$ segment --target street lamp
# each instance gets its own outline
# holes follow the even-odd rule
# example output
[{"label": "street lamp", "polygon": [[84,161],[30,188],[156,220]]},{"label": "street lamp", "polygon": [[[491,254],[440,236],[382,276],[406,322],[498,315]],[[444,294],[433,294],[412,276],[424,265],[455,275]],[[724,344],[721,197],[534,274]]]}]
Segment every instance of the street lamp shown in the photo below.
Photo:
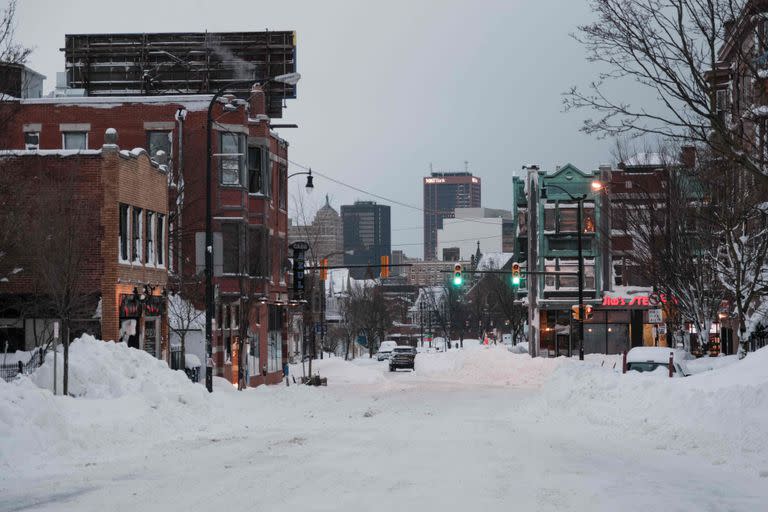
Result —
[{"label": "street lamp", "polygon": [[[547,199],[547,188],[550,187],[556,188],[566,194],[572,201],[576,201],[578,206],[577,211],[577,235],[578,269],[578,292],[579,314],[579,359],[584,361],[584,347],[583,343],[584,333],[584,310],[583,295],[584,275],[583,246],[582,242],[583,228],[583,223],[582,219],[583,213],[583,202],[587,197],[587,193],[579,196],[574,196],[564,188],[554,184],[550,184],[541,187],[541,199]],[[594,192],[601,189],[603,185],[597,181],[592,181],[591,188]]]},{"label": "street lamp", "polygon": [[295,176],[300,175],[307,175],[306,186],[305,184],[305,189],[307,193],[311,193],[314,189],[312,172],[311,168],[307,171],[301,171],[288,175],[288,179]]},{"label": "street lamp", "polygon": [[[205,225],[206,229],[205,262],[205,290],[206,312],[205,323],[206,349],[206,387],[209,392],[213,392],[213,381],[212,322],[214,315],[213,256],[212,207],[211,189],[212,185],[212,173],[211,169],[212,155],[212,139],[211,134],[213,122],[212,114],[215,103],[227,90],[235,87],[251,85],[259,82],[252,79],[228,83],[215,92],[209,104],[207,112],[206,137],[206,210]],[[295,85],[301,77],[299,73],[290,73],[269,78],[261,83],[276,82],[291,85]],[[237,106],[245,102],[239,102],[233,103],[228,103],[225,111],[230,112],[236,110]]]}]

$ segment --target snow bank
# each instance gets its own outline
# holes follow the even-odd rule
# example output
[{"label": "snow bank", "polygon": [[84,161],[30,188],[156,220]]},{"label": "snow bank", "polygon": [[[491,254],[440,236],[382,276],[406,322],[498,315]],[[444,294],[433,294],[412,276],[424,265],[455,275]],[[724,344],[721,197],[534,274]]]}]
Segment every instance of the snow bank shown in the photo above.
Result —
[{"label": "snow bank", "polygon": [[[116,398],[129,394],[166,392],[186,392],[189,388],[190,381],[183,372],[169,371],[166,363],[153,357],[144,351],[132,349],[123,343],[105,342],[86,335],[70,344],[68,392],[71,396],[89,398]],[[30,376],[31,380],[42,388],[53,390],[53,353],[48,353],[45,364]],[[59,353],[58,370],[58,389],[62,390],[63,380],[63,356]]]},{"label": "snow bank", "polygon": [[[97,340],[89,336],[84,336],[70,344],[69,396],[53,396],[53,354],[49,353],[44,364],[32,375],[18,378],[11,382],[0,381],[0,467],[13,467],[30,456],[39,457],[74,454],[93,450],[110,449],[142,439],[154,441],[160,433],[183,431],[192,434],[188,427],[210,413],[210,400],[203,386],[191,382],[182,371],[171,371],[166,364],[141,351],[119,344]],[[60,394],[63,359],[59,353],[58,376]]]},{"label": "snow bank", "polygon": [[663,378],[663,374],[630,372],[622,375],[621,370],[573,361],[559,366],[545,383],[541,393],[532,398],[529,412],[537,416],[570,414],[596,426],[610,426],[618,440],[626,440],[629,449],[632,436],[658,438],[657,449],[686,451],[701,450],[716,464],[722,464],[731,459],[753,465],[760,471],[767,471],[768,439],[765,435],[768,424],[768,349],[761,349],[742,360],[721,368],[681,379]]}]

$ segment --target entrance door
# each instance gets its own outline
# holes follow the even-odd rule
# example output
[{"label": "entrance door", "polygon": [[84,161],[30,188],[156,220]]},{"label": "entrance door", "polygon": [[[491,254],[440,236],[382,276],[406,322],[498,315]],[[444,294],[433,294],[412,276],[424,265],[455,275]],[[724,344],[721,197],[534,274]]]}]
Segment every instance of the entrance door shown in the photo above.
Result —
[{"label": "entrance door", "polygon": [[159,357],[160,343],[160,339],[159,318],[155,317],[146,317],[144,320],[144,324],[143,349],[147,352],[155,357]]},{"label": "entrance door", "polygon": [[636,347],[644,345],[643,338],[643,310],[631,310],[631,325],[630,329],[631,343],[631,347]]}]

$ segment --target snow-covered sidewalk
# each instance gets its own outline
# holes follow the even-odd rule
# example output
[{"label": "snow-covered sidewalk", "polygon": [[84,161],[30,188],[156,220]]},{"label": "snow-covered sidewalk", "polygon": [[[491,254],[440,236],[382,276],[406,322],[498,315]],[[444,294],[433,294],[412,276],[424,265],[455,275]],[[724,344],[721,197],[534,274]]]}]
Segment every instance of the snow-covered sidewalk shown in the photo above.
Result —
[{"label": "snow-covered sidewalk", "polygon": [[313,364],[329,382],[328,388],[272,386],[236,392],[225,382],[211,395],[142,352],[86,338],[72,345],[74,384],[80,398],[54,397],[43,388],[51,384],[46,364],[32,379],[0,384],[0,510],[187,510],[205,505],[265,510],[288,507],[309,510],[512,510],[762,510],[768,496],[768,444],[768,350],[731,365],[685,379],[621,373],[597,357],[584,362],[564,359],[536,360],[495,347],[417,355],[416,371],[389,373],[386,362],[364,359],[348,362],[333,357]]}]

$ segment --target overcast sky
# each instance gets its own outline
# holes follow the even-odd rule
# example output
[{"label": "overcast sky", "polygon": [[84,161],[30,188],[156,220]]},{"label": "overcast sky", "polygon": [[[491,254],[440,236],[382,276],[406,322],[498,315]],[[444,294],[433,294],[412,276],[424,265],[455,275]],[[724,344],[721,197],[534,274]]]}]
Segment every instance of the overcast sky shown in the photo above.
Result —
[{"label": "overcast sky", "polygon": [[[586,0],[497,0],[279,1],[230,0],[226,2],[135,0],[130,2],[70,0],[19,0],[17,40],[35,49],[28,66],[48,76],[46,89],[53,89],[56,71],[64,71],[62,51],[65,33],[296,30],[299,73],[298,99],[289,101],[283,121],[299,124],[299,129],[281,130],[280,134],[290,142],[289,158],[358,188],[416,206],[422,207],[421,177],[427,174],[431,163],[436,171],[462,171],[467,160],[470,171],[481,177],[483,206],[511,209],[511,181],[523,164],[538,163],[547,171],[567,161],[586,171],[611,160],[611,142],[581,134],[578,130],[588,112],[562,113],[561,95],[571,84],[584,85],[594,79],[596,68],[585,61],[583,49],[568,36],[578,25],[592,20]],[[393,249],[403,249],[411,256],[422,256],[422,217],[419,211],[392,205]],[[374,199],[364,194],[318,178],[310,204],[320,205],[327,192],[334,207],[360,199]],[[291,193],[297,194],[298,184],[291,183]]]}]

